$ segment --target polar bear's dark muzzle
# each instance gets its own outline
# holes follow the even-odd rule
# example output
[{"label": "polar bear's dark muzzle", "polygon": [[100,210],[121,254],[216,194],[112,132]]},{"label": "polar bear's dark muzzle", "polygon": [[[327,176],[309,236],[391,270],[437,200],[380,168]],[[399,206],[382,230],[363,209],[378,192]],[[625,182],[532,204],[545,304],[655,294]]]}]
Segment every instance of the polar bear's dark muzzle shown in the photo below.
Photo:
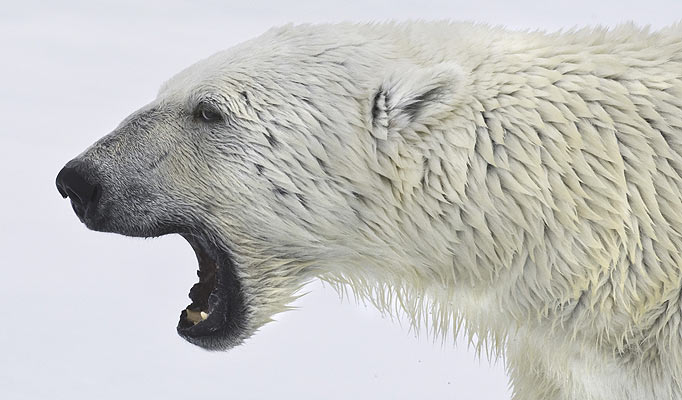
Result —
[{"label": "polar bear's dark muzzle", "polygon": [[95,160],[87,154],[69,161],[59,172],[56,179],[56,186],[61,196],[70,200],[72,208],[82,223],[92,230],[138,237],[152,237],[179,232],[178,225],[187,225],[187,221],[181,218],[182,210],[168,206],[169,202],[165,194],[150,187],[152,179],[129,171],[132,167],[126,164],[101,159]]}]

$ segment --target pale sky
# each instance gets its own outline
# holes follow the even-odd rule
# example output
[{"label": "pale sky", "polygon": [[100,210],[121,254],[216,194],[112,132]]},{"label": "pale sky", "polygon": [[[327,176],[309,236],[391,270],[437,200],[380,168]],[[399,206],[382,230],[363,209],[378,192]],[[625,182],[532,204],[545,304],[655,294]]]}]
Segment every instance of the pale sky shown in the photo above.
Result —
[{"label": "pale sky", "polygon": [[611,25],[630,20],[657,28],[682,19],[682,1],[427,1],[279,1],[110,1],[15,2],[0,1],[0,119],[4,127],[0,130],[0,250],[0,392],[3,399],[180,399],[195,398],[286,399],[510,399],[503,364],[477,359],[464,340],[436,342],[382,316],[371,307],[340,299],[336,292],[315,282],[307,288],[311,292],[296,304],[299,309],[279,316],[242,346],[226,353],[208,353],[185,342],[174,332],[180,310],[188,303],[187,293],[196,280],[194,254],[185,241],[177,237],[144,240],[92,232],[83,227],[54,187],[54,178],[62,165],[116,126],[126,115],[153,99],[159,86],[175,73],[199,59],[250,38],[271,27],[289,22],[371,21],[417,19],[467,20],[527,29],[557,29],[592,24]]}]

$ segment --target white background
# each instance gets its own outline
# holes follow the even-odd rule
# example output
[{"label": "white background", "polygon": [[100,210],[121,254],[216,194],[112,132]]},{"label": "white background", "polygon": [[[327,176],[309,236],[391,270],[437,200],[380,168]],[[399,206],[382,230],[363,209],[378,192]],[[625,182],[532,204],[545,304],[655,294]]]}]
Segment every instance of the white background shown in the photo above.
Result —
[{"label": "white background", "polygon": [[609,26],[628,20],[658,28],[682,18],[682,1],[468,1],[388,1],[326,2],[319,0],[286,2],[244,0],[240,2],[202,1],[28,2],[0,1],[0,323],[0,396],[4,399],[143,399],[229,398],[250,399],[432,399],[510,399],[502,361],[491,367],[485,358],[478,360],[461,339],[440,344],[380,316],[374,309],[340,299],[335,292],[316,283],[309,286],[311,293],[296,303],[301,309],[281,315],[244,345],[227,353],[208,353],[186,343],[174,333],[180,310],[188,303],[187,292],[195,281],[196,260],[189,246],[178,237],[144,240],[86,231],[54,187],[54,178],[63,164],[116,126],[126,115],[152,99],[161,83],[179,70],[201,58],[287,22],[374,21],[412,18],[470,20],[519,28],[559,29],[598,23]]}]

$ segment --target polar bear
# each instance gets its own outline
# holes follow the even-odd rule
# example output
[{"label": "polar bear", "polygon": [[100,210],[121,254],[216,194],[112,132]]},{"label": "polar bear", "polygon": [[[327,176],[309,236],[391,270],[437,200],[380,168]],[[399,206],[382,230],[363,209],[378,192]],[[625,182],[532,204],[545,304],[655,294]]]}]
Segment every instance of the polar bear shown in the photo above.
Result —
[{"label": "polar bear", "polygon": [[127,118],[116,129],[64,166],[56,184],[87,228],[141,237],[178,233],[190,243],[197,255],[199,281],[190,291],[191,304],[182,311],[177,330],[183,338],[206,349],[221,350],[236,346],[288,305],[305,282],[317,277],[366,297],[385,310],[402,309],[437,334],[451,334],[461,327],[480,339],[480,346],[504,355],[516,399],[682,399],[682,24],[653,32],[626,25],[612,30],[594,28],[555,34],[515,32],[473,24],[412,22],[408,23],[285,26],[194,64],[164,84],[156,99]]}]

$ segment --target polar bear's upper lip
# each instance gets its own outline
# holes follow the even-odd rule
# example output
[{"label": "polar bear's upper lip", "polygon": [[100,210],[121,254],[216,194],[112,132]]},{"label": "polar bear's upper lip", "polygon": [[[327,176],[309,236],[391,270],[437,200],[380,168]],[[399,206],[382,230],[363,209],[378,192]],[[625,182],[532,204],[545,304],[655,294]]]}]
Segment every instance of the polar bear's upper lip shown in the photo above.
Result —
[{"label": "polar bear's upper lip", "polygon": [[187,341],[209,350],[222,350],[230,348],[240,343],[244,335],[246,323],[246,306],[241,283],[237,276],[233,258],[228,251],[216,245],[211,245],[203,237],[196,235],[183,234],[184,238],[190,243],[196,254],[199,265],[199,282],[192,287],[189,296],[192,302],[181,314],[177,329],[178,333]]}]

